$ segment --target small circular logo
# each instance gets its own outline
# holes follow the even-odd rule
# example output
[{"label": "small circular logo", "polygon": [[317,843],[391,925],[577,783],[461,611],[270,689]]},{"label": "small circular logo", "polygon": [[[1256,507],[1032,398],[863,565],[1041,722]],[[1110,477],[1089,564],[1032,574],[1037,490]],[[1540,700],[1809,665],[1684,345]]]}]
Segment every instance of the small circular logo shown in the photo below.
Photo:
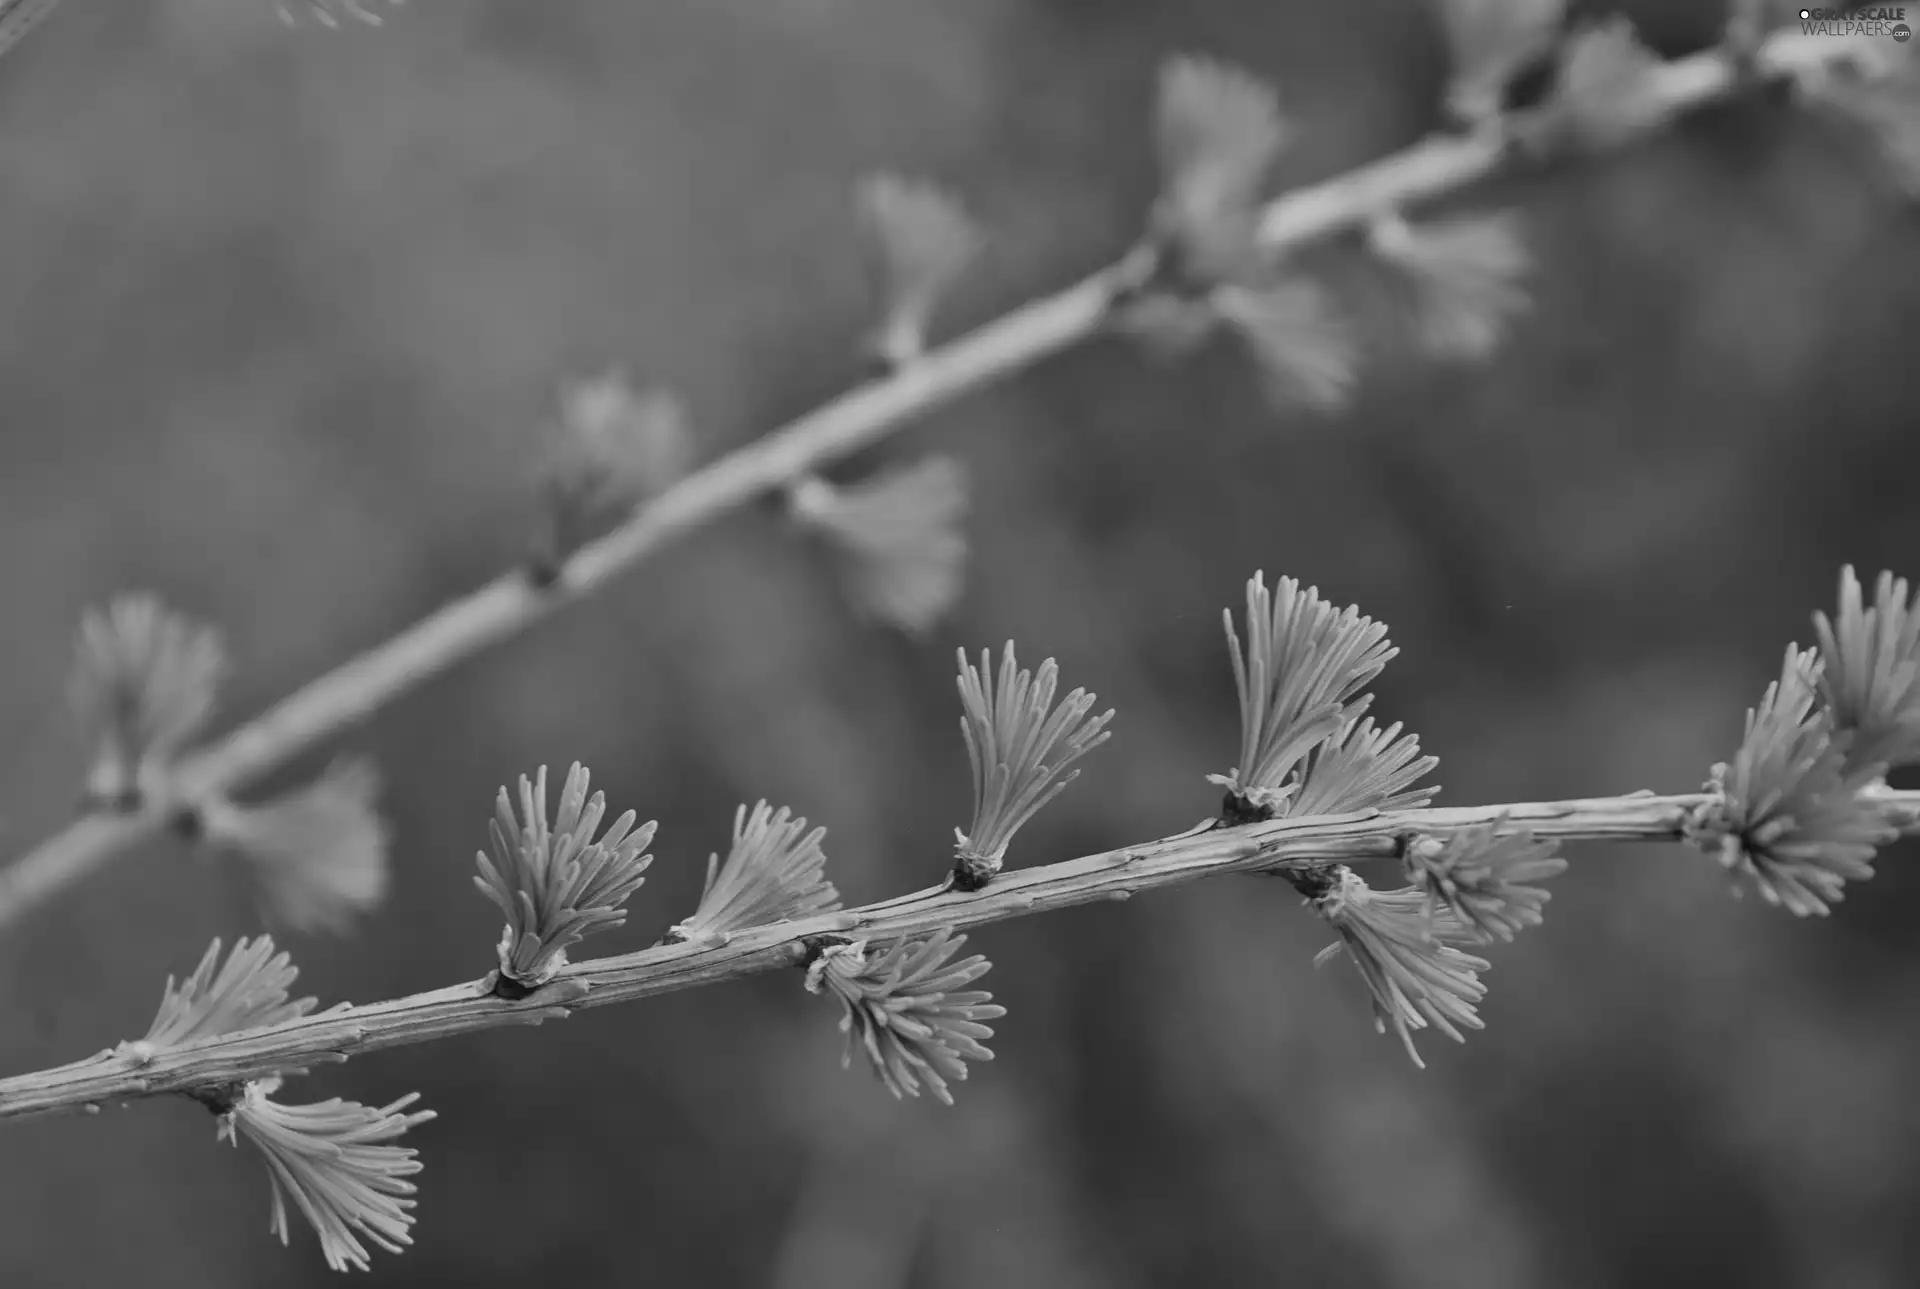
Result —
[{"label": "small circular logo", "polygon": [[1901,23],[1893,27],[1890,34],[1896,42],[1905,43],[1911,36],[1911,29],[1907,24]]},{"label": "small circular logo", "polygon": [[1811,19],[1811,11],[1804,8],[1799,11],[1799,16],[1803,21]]}]

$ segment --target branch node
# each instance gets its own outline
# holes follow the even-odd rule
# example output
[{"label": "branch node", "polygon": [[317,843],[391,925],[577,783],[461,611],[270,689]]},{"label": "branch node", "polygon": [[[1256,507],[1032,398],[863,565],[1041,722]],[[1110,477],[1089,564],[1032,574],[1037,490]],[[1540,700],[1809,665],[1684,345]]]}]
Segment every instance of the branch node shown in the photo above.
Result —
[{"label": "branch node", "polygon": [[1318,900],[1330,895],[1340,884],[1344,868],[1337,864],[1311,864],[1299,867],[1285,868],[1277,871],[1307,900]]},{"label": "branch node", "polygon": [[529,998],[543,986],[528,985],[503,974],[496,969],[488,973],[486,992],[492,996],[508,1002],[518,1002]]},{"label": "branch node", "polygon": [[521,571],[527,584],[534,590],[542,594],[554,594],[562,590],[566,564],[566,558],[551,556],[543,552],[527,556],[521,567]]},{"label": "branch node", "polygon": [[1222,827],[1233,827],[1268,821],[1275,817],[1270,808],[1256,804],[1245,796],[1229,790],[1223,797],[1217,824]]},{"label": "branch node", "polygon": [[231,1113],[244,1097],[247,1084],[243,1081],[217,1084],[184,1089],[182,1095],[201,1105],[216,1117],[223,1117]]},{"label": "branch node", "polygon": [[849,937],[835,934],[820,934],[802,937],[797,943],[803,954],[803,961],[809,965],[830,949],[850,945],[855,942]]},{"label": "branch node", "polygon": [[957,859],[949,876],[948,889],[964,893],[976,893],[986,888],[1000,869],[999,861],[983,857],[961,856]]}]

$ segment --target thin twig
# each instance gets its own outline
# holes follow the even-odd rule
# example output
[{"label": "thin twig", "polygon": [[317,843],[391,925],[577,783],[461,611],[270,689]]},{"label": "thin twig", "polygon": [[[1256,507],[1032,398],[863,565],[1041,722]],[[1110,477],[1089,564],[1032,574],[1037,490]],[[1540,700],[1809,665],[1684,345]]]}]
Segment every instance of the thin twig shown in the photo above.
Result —
[{"label": "thin twig", "polygon": [[[631,521],[575,553],[552,586],[537,587],[520,571],[509,572],[318,678],[177,767],[177,798],[188,801],[235,791],[467,657],[520,632],[567,604],[584,598],[679,536],[883,436],[902,422],[1083,338],[1097,328],[1115,288],[1117,270],[1109,269],[1055,295],[1031,303],[956,341],[886,380],[867,384],[694,473],[637,512]],[[0,926],[13,921],[64,886],[161,831],[168,818],[164,807],[119,815],[82,817],[0,872]]]},{"label": "thin twig", "polygon": [[43,19],[59,4],[61,0],[0,0],[0,56],[10,51]]},{"label": "thin twig", "polygon": [[[1358,861],[1394,857],[1407,836],[1501,821],[1541,838],[1654,842],[1679,840],[1687,814],[1709,799],[1705,794],[1646,795],[1302,818],[1211,830],[1001,874],[983,892],[968,894],[937,887],[858,908],[741,932],[722,945],[674,944],[569,965],[548,985],[520,1002],[494,997],[485,979],[360,1007],[347,1006],[284,1024],[158,1051],[105,1052],[83,1062],[0,1080],[0,1119],[82,1108],[134,1098],[234,1086],[281,1070],[300,1069],[377,1050],[513,1024],[537,1023],[582,1008],[629,1001],[804,963],[817,936],[886,941],[1110,900],[1220,874],[1278,870],[1332,860]],[[1906,833],[1920,832],[1920,792],[1873,789],[1889,823]]]},{"label": "thin twig", "polygon": [[[510,572],[303,687],[178,767],[179,796],[187,801],[233,792],[376,710],[407,690],[596,590],[685,533],[883,437],[912,419],[1100,332],[1116,293],[1138,285],[1143,264],[1137,253],[1059,293],[1033,301],[925,355],[889,378],[868,383],[696,472],[638,511],[626,525],[575,552],[552,587],[535,587],[519,572]],[[1497,170],[1509,152],[1501,135],[1485,131],[1467,136],[1439,135],[1324,182],[1288,192],[1267,207],[1261,231],[1264,246],[1276,254],[1364,223],[1371,217],[1466,187]],[[160,804],[122,816],[81,818],[0,872],[0,926],[5,926],[67,885],[162,831],[168,811]],[[1739,84],[1728,56],[1716,49],[1664,64],[1646,80],[1645,92],[1678,109],[1698,109],[1730,95]],[[1775,70],[1844,54],[1845,41],[1823,41],[1787,29],[1770,38],[1758,61]],[[34,1],[16,0],[0,11],[0,33],[9,15]]]}]

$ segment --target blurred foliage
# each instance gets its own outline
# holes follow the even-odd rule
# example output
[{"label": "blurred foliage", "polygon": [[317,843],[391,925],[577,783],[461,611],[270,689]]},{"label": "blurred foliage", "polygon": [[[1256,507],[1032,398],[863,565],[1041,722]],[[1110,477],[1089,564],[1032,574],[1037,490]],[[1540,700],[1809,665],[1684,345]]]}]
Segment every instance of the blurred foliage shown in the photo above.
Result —
[{"label": "blurred foliage", "polygon": [[[1389,623],[1402,653],[1376,708],[1441,757],[1442,803],[1693,788],[1736,742],[1788,639],[1809,640],[1839,566],[1920,574],[1920,509],[1911,504],[1920,229],[1831,133],[1782,105],[1721,109],[1619,157],[1501,185],[1456,204],[1520,211],[1535,263],[1532,313],[1487,366],[1462,370],[1390,353],[1369,364],[1351,412],[1331,418],[1276,417],[1228,349],[1160,368],[1104,341],[931,417],[878,456],[953,452],[974,472],[971,580],[957,618],[918,644],[862,626],[835,596],[832,574],[765,509],[729,520],[606,594],[426,687],[288,774],[310,774],[342,748],[377,755],[391,784],[394,895],[346,940],[264,929],[240,874],[160,846],[73,890],[0,944],[0,1067],[10,1072],[73,1059],[146,1029],[166,975],[197,962],[208,940],[280,932],[306,991],[362,1001],[480,976],[492,965],[496,912],[470,890],[497,787],[542,764],[591,766],[613,809],[659,818],[658,859],[612,951],[638,948],[689,912],[738,802],[765,797],[827,826],[828,872],[851,901],[932,882],[969,795],[951,668],[955,645],[1057,659],[1118,712],[1114,738],[1009,856],[1014,865],[1163,835],[1214,805],[1236,744],[1220,609],[1256,567],[1317,585]],[[1438,118],[1443,41],[1414,0],[1348,4],[799,0],[408,4],[381,28],[286,30],[266,0],[67,4],[0,66],[0,579],[9,665],[0,677],[0,838],[9,853],[63,822],[84,754],[60,691],[81,608],[126,586],[221,623],[241,715],[473,585],[524,549],[535,438],[561,379],[619,364],[685,392],[705,458],[844,388],[860,372],[866,296],[849,195],[881,167],[949,185],[992,233],[950,324],[964,326],[1119,253],[1140,226],[1154,183],[1147,108],[1157,66],[1178,49],[1246,64],[1278,85],[1300,137],[1278,180],[1305,182],[1417,139]],[[412,1143],[423,1150],[418,1245],[372,1275],[387,1283],[896,1287],[1894,1285],[1920,1280],[1920,890],[1909,845],[1825,920],[1798,921],[1728,894],[1711,861],[1676,848],[1574,847],[1545,924],[1493,954],[1486,1032],[1428,1045],[1429,1070],[1374,1033],[1359,981],[1307,965],[1328,937],[1283,883],[1215,882],[1127,904],[986,928],[970,940],[994,960],[998,1058],[956,1089],[958,1105],[897,1104],[863,1070],[840,1071],[834,1007],[802,991],[799,973],[369,1057],[305,1083],[319,1097],[383,1102],[415,1088],[440,1115]],[[6,1126],[0,1155],[0,1284],[149,1286],[332,1283],[305,1230],[283,1252],[267,1235],[268,1190],[256,1160],[215,1146],[213,1122],[186,1102]],[[1651,44],[1672,55],[1712,38],[1718,6],[1634,5]]]}]

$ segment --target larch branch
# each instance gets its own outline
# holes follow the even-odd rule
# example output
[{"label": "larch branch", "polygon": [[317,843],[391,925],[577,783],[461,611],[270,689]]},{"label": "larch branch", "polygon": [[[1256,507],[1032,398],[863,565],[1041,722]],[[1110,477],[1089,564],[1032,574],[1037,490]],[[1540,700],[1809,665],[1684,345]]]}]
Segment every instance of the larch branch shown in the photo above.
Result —
[{"label": "larch branch", "polygon": [[[0,1080],[0,1119],[79,1109],[135,1098],[236,1086],[278,1071],[306,1068],[376,1050],[564,1016],[574,1009],[617,1003],[803,964],[820,936],[886,941],[1132,896],[1209,876],[1285,869],[1308,864],[1393,858],[1408,837],[1500,821],[1542,839],[1671,842],[1681,839],[1687,814],[1709,800],[1705,794],[1615,797],[1311,817],[1200,831],[1032,868],[1005,871],[977,894],[933,888],[874,904],[741,932],[721,945],[674,944],[567,965],[554,981],[524,1000],[509,1002],[492,995],[485,979],[364,1006],[345,1006],[280,1025],[153,1052],[115,1048],[74,1064]],[[1920,792],[1870,789],[1889,823],[1905,833],[1920,832]]]},{"label": "larch branch", "polygon": [[[554,586],[536,587],[518,569],[443,607],[410,628],[319,677],[177,766],[179,798],[188,802],[241,789],[289,759],[365,718],[416,685],[599,589],[679,536],[888,435],[910,420],[1103,331],[1116,295],[1139,286],[1151,259],[1138,252],[1062,291],[1035,300],[930,352],[885,379],[867,383],[697,471],[640,509],[624,525],[571,555]],[[1287,192],[1267,206],[1260,233],[1264,247],[1277,254],[1361,224],[1378,214],[1465,188],[1496,171],[1511,153],[1505,135],[1483,132],[1463,136],[1441,134],[1320,183]],[[69,884],[160,833],[169,815],[164,802],[129,814],[79,818],[0,872],[0,927],[18,918]],[[1718,48],[1662,64],[1640,88],[1679,112],[1724,100],[1741,85],[1730,57]],[[1763,70],[1776,74],[1813,60],[1843,58],[1847,43],[1781,30],[1769,39],[1756,60]],[[0,0],[0,39],[11,16],[52,0]]]}]

